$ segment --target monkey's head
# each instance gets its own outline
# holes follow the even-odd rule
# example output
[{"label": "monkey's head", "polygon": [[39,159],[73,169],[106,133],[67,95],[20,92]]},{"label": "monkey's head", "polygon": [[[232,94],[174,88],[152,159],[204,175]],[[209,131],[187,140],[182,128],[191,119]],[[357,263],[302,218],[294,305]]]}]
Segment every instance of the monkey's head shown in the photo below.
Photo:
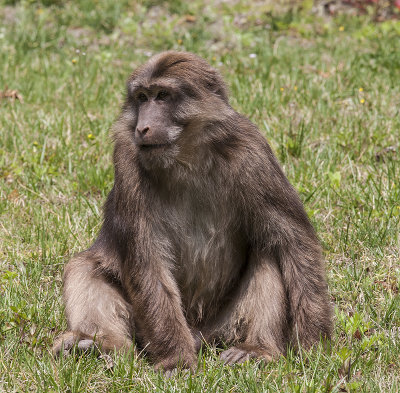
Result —
[{"label": "monkey's head", "polygon": [[168,51],[152,57],[148,62],[134,71],[127,82],[127,93],[119,123],[125,127],[115,127],[115,136],[118,141],[119,133],[124,132],[124,143],[128,142],[127,138],[129,133],[130,142],[135,145],[135,153],[144,167],[148,169],[159,166],[168,167],[184,156],[186,157],[198,147],[200,139],[203,143],[206,138],[204,134],[207,124],[219,120],[227,113],[231,111],[228,101],[227,90],[225,83],[219,73],[204,60],[193,54],[181,52]]}]

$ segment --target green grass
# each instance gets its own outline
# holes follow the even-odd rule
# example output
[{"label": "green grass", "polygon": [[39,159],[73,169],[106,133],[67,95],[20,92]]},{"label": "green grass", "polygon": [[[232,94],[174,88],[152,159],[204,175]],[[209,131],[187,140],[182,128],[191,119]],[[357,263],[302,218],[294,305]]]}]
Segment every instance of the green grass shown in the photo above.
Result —
[{"label": "green grass", "polygon": [[[332,19],[319,18],[303,12],[271,14],[271,7],[261,2],[234,1],[213,6],[211,1],[81,1],[56,2],[0,2],[0,91],[17,90],[24,100],[0,99],[0,392],[86,392],[159,392],[396,392],[400,390],[400,283],[400,23],[393,20],[374,25],[366,18],[343,16]],[[291,181],[299,191],[324,246],[331,297],[335,305],[335,330],[331,346],[325,351],[320,348],[265,365],[253,362],[233,367],[221,366],[216,350],[210,347],[198,358],[203,370],[193,375],[163,379],[146,360],[114,355],[114,369],[108,369],[104,360],[92,356],[54,360],[49,352],[54,338],[66,327],[61,298],[63,264],[74,254],[91,244],[101,224],[101,207],[113,183],[112,148],[109,129],[121,105],[125,80],[133,68],[145,61],[149,55],[167,49],[189,50],[201,55],[222,72],[230,88],[232,106],[249,117],[266,135]]]}]

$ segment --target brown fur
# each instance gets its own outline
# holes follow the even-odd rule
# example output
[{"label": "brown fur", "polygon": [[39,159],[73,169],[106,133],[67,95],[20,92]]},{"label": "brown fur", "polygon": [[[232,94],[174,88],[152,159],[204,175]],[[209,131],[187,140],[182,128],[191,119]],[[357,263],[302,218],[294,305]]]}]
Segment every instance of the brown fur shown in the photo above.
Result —
[{"label": "brown fur", "polygon": [[268,360],[285,353],[288,345],[309,347],[331,333],[331,315],[320,245],[297,194],[284,175],[266,140],[250,121],[233,110],[228,103],[226,86],[219,74],[202,59],[190,53],[166,52],[154,57],[132,74],[127,84],[128,94],[120,116],[114,126],[115,150],[114,154],[115,184],[106,201],[103,226],[93,246],[75,257],[66,265],[64,279],[64,296],[69,331],[55,343],[55,354],[76,342],[93,338],[106,350],[126,348],[132,344],[132,336],[145,349],[158,368],[170,370],[178,366],[194,367],[200,337],[209,342],[222,342],[232,346],[220,356],[227,363],[241,362],[251,357],[262,357]]}]

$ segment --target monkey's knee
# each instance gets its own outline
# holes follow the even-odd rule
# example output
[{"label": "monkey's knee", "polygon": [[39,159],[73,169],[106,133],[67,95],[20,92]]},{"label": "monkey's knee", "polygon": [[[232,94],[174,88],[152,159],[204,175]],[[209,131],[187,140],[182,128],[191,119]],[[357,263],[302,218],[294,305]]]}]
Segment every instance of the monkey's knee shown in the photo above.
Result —
[{"label": "monkey's knee", "polygon": [[266,257],[261,257],[254,254],[251,259],[252,266],[244,276],[235,298],[217,323],[214,333],[222,342],[236,346],[229,349],[223,356],[225,362],[229,364],[244,361],[248,358],[259,357],[267,360],[285,353],[288,340],[287,334],[288,328],[288,316],[286,304],[286,297],[281,274],[275,261]]},{"label": "monkey's knee", "polygon": [[[78,255],[70,260],[66,266],[64,278],[64,294],[65,310],[68,326],[68,330],[85,339],[94,340],[105,351],[122,350],[132,345],[133,323],[130,303],[125,298],[121,286],[116,280],[112,280],[98,268],[99,263],[94,255],[89,250]],[[73,339],[69,335],[68,343]]]}]

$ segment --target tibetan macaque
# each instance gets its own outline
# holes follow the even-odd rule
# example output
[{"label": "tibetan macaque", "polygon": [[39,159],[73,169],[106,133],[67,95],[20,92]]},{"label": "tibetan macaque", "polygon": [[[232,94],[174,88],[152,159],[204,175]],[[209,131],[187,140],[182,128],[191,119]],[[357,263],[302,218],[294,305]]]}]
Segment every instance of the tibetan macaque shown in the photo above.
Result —
[{"label": "tibetan macaque", "polygon": [[64,298],[68,329],[54,344],[54,353],[67,352],[75,344],[83,350],[96,344],[104,351],[127,349],[134,343],[144,349],[157,368],[169,372],[178,367],[195,368],[200,342],[221,343],[230,347],[221,353],[221,359],[228,364],[238,363],[254,357],[271,360],[286,352],[288,347],[308,348],[331,334],[331,313],[320,245],[297,193],[287,180],[269,145],[256,126],[229,105],[226,85],[217,71],[204,60],[193,54],[169,51],[155,56],[133,73],[127,82],[127,92],[120,116],[113,125],[115,181],[104,207],[104,223],[94,244],[67,263],[64,276]]}]

